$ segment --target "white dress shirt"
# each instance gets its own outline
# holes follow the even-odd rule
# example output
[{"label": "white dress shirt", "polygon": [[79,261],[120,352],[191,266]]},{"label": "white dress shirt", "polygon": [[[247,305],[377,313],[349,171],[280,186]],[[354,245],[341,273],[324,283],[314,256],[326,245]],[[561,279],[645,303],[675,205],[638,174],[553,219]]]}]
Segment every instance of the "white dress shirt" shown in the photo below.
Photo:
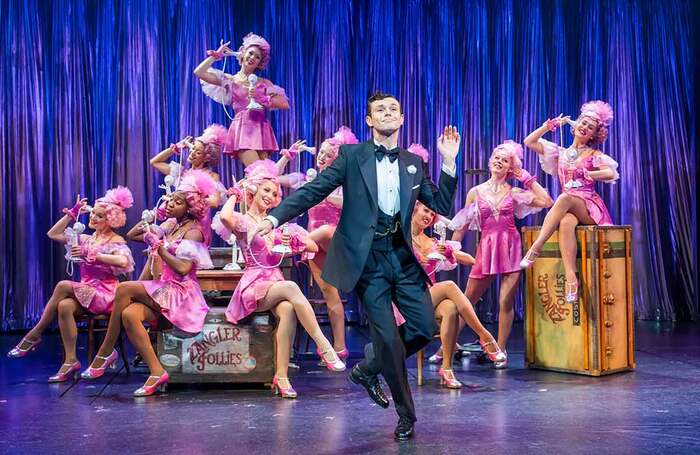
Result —
[{"label": "white dress shirt", "polygon": [[400,191],[399,160],[397,159],[391,162],[388,157],[384,157],[381,161],[377,160],[376,165],[377,175],[378,205],[379,209],[387,215],[393,216],[400,211],[400,199],[399,195]]}]

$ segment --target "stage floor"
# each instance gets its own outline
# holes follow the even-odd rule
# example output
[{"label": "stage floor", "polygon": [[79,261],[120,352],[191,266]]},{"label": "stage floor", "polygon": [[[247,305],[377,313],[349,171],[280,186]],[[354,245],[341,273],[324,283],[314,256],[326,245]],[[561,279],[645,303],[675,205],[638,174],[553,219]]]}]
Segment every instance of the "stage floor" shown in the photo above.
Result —
[{"label": "stage floor", "polygon": [[[108,385],[109,375],[93,383],[82,382],[66,385],[49,385],[44,381],[57,369],[61,360],[57,334],[49,334],[39,352],[20,360],[2,359],[0,369],[0,453],[75,453],[186,454],[215,453],[238,454],[277,453],[320,454],[353,453],[507,454],[544,453],[700,453],[700,324],[682,324],[639,322],[637,326],[637,371],[598,378],[523,369],[522,325],[516,323],[509,352],[512,366],[501,372],[467,358],[454,365],[458,376],[466,386],[458,392],[439,388],[436,366],[426,367],[426,383],[421,388],[416,385],[415,358],[408,361],[418,416],[415,439],[400,444],[393,441],[392,433],[397,419],[393,407],[385,410],[371,404],[364,390],[347,382],[345,373],[331,373],[307,359],[291,378],[300,398],[288,401],[273,397],[268,389],[249,390],[170,388],[166,394],[136,400],[130,395],[145,379],[145,373],[117,374]],[[366,338],[363,332],[351,328],[351,345],[356,351]],[[18,339],[18,335],[0,337],[0,347],[4,354]],[[461,341],[472,341],[467,335]]]}]

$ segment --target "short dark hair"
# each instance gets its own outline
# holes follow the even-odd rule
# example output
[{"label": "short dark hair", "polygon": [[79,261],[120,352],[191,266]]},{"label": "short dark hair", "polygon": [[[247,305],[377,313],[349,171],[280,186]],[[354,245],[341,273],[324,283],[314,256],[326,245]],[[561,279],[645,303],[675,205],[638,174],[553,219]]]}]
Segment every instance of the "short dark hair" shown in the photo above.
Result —
[{"label": "short dark hair", "polygon": [[[391,94],[380,92],[374,92],[367,100],[366,113],[367,117],[371,115],[371,103],[388,98],[392,98],[398,101],[397,97]],[[402,111],[401,103],[399,101],[400,111],[401,113]]]}]

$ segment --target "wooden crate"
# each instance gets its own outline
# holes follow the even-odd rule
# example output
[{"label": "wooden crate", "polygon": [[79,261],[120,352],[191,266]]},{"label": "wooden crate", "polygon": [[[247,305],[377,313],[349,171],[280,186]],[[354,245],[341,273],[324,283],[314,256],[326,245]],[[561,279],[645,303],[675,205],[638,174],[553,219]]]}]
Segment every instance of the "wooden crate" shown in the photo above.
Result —
[{"label": "wooden crate", "polygon": [[198,270],[196,273],[197,279],[203,292],[210,291],[234,291],[243,274],[243,270],[234,271],[230,271],[219,269],[212,269],[210,270]]},{"label": "wooden crate", "polygon": [[174,330],[167,330],[160,332],[157,339],[157,353],[160,361],[169,374],[171,383],[270,383],[274,374],[275,359],[274,354],[274,327],[275,320],[271,313],[255,313],[234,326],[225,320],[225,308],[211,308],[206,318],[204,327],[201,333],[192,338],[180,338]]},{"label": "wooden crate", "polygon": [[[534,368],[596,376],[634,369],[634,320],[632,286],[631,226],[586,226],[577,228],[576,233],[578,243],[579,301],[569,305],[565,299],[565,276],[556,232],[544,246],[540,256],[526,274],[525,327],[526,349],[526,363],[530,368]],[[539,234],[540,227],[524,227],[523,232],[525,252]]]}]

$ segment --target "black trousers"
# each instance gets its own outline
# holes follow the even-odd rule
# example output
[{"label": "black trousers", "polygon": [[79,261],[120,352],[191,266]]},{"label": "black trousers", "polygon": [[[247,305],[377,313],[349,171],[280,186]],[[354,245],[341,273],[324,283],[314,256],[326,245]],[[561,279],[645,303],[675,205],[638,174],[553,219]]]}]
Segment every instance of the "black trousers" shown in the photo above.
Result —
[{"label": "black trousers", "polygon": [[[414,405],[408,381],[405,359],[415,353],[429,343],[437,329],[428,288],[420,267],[409,248],[401,241],[399,245],[388,251],[384,248],[372,248],[362,274],[355,288],[369,320],[371,343],[365,347],[365,358],[359,365],[363,372],[373,375],[381,373],[389,386],[398,415],[416,420]],[[398,328],[391,307],[392,302],[396,305],[407,322]]]}]

